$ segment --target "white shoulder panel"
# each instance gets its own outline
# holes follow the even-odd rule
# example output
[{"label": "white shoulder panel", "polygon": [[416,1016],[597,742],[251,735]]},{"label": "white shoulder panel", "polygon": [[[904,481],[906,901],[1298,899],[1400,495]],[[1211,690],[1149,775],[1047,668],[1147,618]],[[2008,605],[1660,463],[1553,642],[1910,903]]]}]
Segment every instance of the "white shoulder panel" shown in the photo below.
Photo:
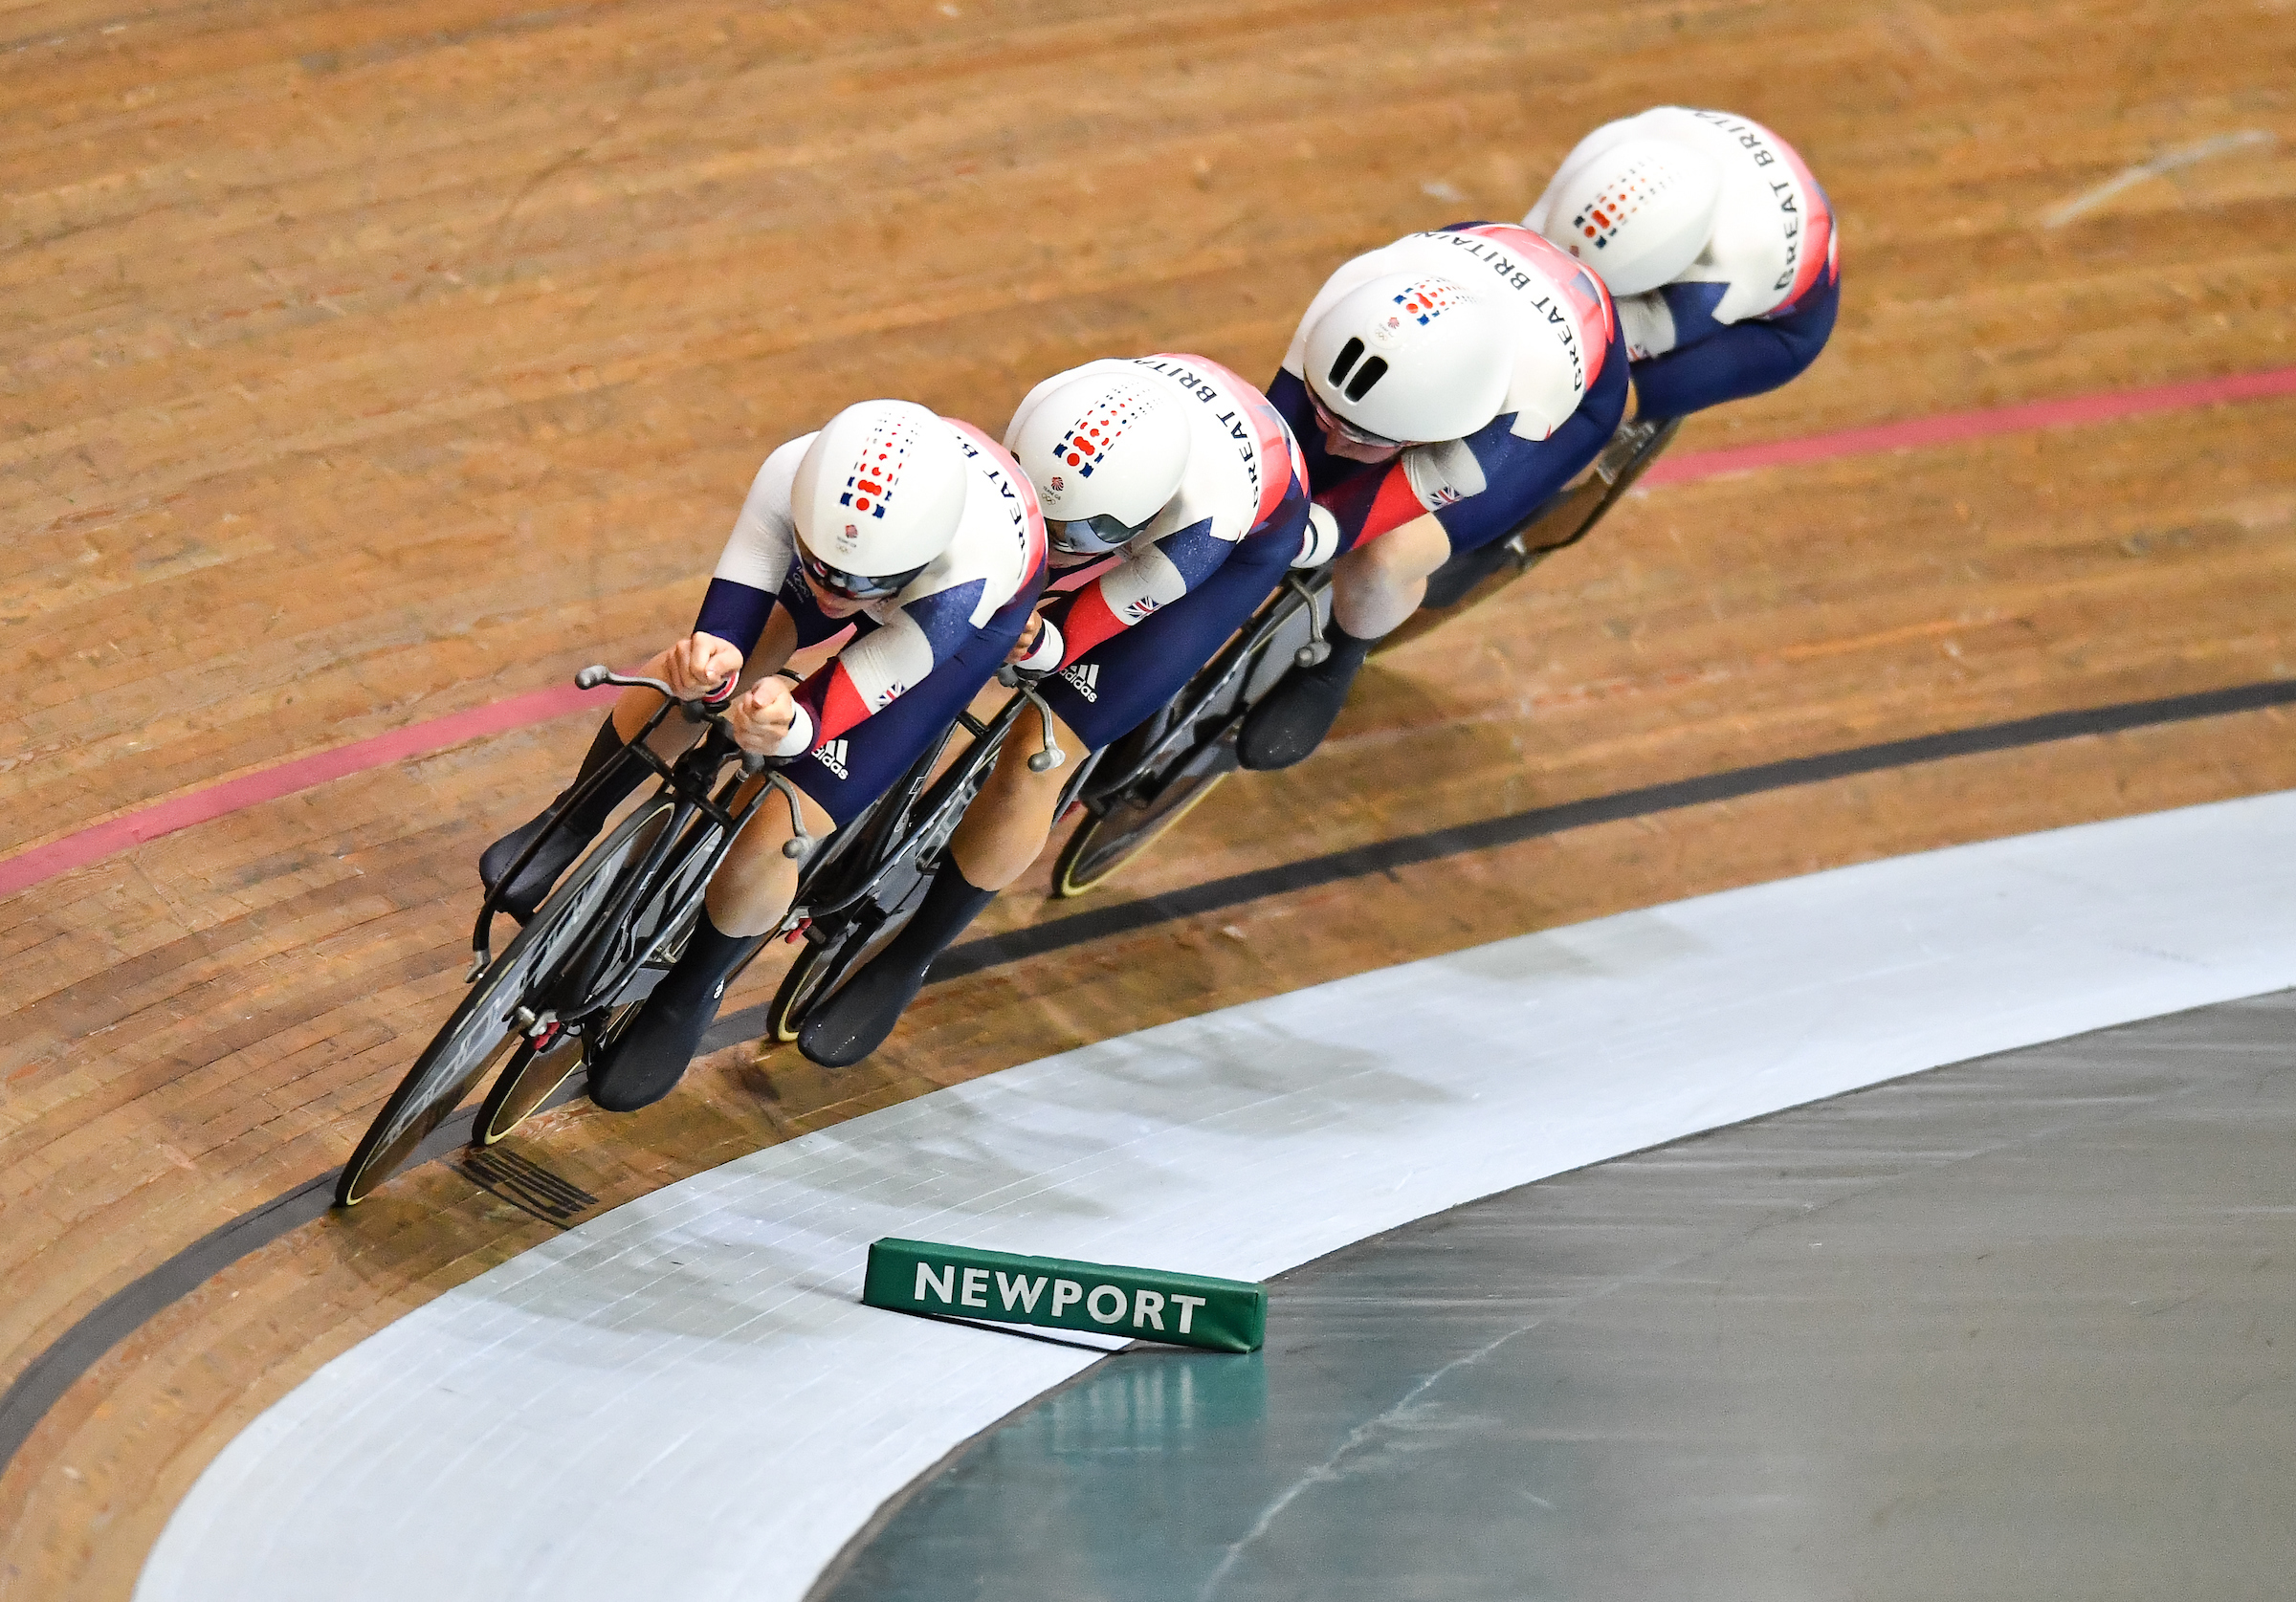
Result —
[{"label": "white shoulder panel", "polygon": [[1762,316],[1787,299],[1804,222],[1821,208],[1782,142],[1758,123],[1725,113],[1663,106],[1633,120],[1650,132],[1681,140],[1706,152],[1722,166],[1725,186],[1708,250],[1675,281],[1724,284],[1729,287],[1712,315],[1725,325]]},{"label": "white shoulder panel", "polygon": [[953,588],[979,579],[985,582],[970,620],[978,627],[1016,594],[1028,570],[1032,549],[1033,492],[1014,483],[1014,476],[995,455],[960,435],[970,465],[964,512],[950,549],[916,579],[893,604]]},{"label": "white shoulder panel", "polygon": [[772,452],[760,469],[712,576],[770,593],[779,589],[794,559],[795,532],[791,510],[793,482],[799,463],[818,431],[790,440]]},{"label": "white shoulder panel", "polygon": [[1185,394],[1191,403],[1183,409],[1190,430],[1189,457],[1177,496],[1143,532],[1142,539],[1150,542],[1210,517],[1214,538],[1232,542],[1243,538],[1256,520],[1260,499],[1258,437],[1243,417],[1245,398],[1230,394],[1225,376],[1160,357],[1129,364],[1133,369]]}]

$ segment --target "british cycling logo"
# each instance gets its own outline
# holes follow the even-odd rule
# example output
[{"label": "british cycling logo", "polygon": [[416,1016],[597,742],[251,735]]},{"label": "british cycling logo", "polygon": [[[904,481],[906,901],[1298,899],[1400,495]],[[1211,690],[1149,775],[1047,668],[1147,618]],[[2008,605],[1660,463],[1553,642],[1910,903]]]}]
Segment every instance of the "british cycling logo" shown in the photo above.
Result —
[{"label": "british cycling logo", "polygon": [[1402,315],[1422,326],[1427,325],[1466,297],[1458,286],[1446,278],[1431,276],[1420,280],[1393,298],[1402,309]]},{"label": "british cycling logo", "polygon": [[1069,681],[1078,693],[1091,703],[1096,703],[1097,664],[1079,663],[1063,669],[1060,676]]},{"label": "british cycling logo", "polygon": [[1152,405],[1147,393],[1126,384],[1118,384],[1093,406],[1057,444],[1054,452],[1056,459],[1078,471],[1081,476],[1091,477],[1108,450]]},{"label": "british cycling logo", "polygon": [[846,761],[848,751],[848,742],[841,737],[825,743],[814,751],[811,756],[842,781],[850,777]]},{"label": "british cycling logo", "polygon": [[895,491],[910,445],[916,438],[915,427],[905,419],[892,419],[880,424],[868,440],[840,497],[840,504],[881,520]]}]

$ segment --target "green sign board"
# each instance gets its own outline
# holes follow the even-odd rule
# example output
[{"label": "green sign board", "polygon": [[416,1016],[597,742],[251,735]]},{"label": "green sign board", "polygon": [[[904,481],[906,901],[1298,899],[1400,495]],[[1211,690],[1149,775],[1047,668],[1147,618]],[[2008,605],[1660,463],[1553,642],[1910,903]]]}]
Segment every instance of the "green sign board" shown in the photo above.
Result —
[{"label": "green sign board", "polygon": [[1256,1284],[1148,1269],[1012,1254],[886,1237],[871,1246],[862,1299],[868,1305],[889,1309],[1093,1332],[1234,1352],[1256,1351],[1265,1341],[1266,1291]]}]

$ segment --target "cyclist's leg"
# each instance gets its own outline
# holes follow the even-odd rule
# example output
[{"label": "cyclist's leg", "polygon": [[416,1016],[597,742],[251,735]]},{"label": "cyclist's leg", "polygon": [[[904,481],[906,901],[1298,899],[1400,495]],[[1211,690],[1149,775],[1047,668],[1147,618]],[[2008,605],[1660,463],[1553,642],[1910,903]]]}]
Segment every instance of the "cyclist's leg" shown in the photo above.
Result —
[{"label": "cyclist's leg", "polygon": [[[601,830],[617,806],[649,777],[649,769],[635,760],[626,763],[564,815],[536,855],[503,894],[502,907],[522,924]],[[566,805],[585,781],[619,757],[629,741],[661,705],[661,695],[647,689],[625,690],[610,713],[601,724],[572,783],[551,801],[551,809]],[[480,857],[480,879],[491,889],[548,823],[550,808],[492,844]],[[744,668],[743,687],[785,659],[797,636],[786,612],[777,608],[758,647]],[[648,740],[649,747],[667,760],[682,753],[700,734],[699,726],[675,717],[664,720]],[[667,647],[637,670],[643,676],[661,677],[671,650]]]},{"label": "cyclist's leg", "polygon": [[1511,433],[1489,442],[1494,454],[1485,465],[1491,478],[1485,491],[1427,514],[1344,552],[1335,564],[1330,651],[1320,664],[1290,672],[1252,709],[1239,734],[1238,757],[1247,768],[1281,768],[1301,760],[1325,738],[1375,643],[1408,621],[1425,598],[1428,579],[1449,560],[1503,538],[1594,458],[1616,425],[1627,384],[1624,362],[1606,367],[1596,391],[1573,417],[1543,441],[1521,441]]},{"label": "cyclist's leg", "polygon": [[[784,798],[765,796],[715,874],[688,947],[614,1044],[592,1078],[591,1099],[610,1110],[631,1110],[658,1100],[675,1086],[713,1019],[728,978],[788,911],[798,884],[799,866],[781,851],[792,835]],[[799,791],[808,831],[823,836],[854,820],[914,765],[930,742],[937,740],[1003,661],[1029,614],[1034,593],[998,612],[930,675],[893,703],[793,763],[782,776]]]},{"label": "cyclist's leg", "polygon": [[800,1037],[801,1049],[812,1060],[832,1068],[857,1063],[880,1046],[922,986],[931,964],[1040,853],[1055,821],[1055,808],[1074,762],[1132,731],[1178,693],[1279,583],[1298,540],[1269,538],[1243,546],[1200,587],[1124,632],[1104,641],[1043,683],[1039,692],[1052,713],[1050,734],[1067,759],[1048,772],[1031,771],[1027,758],[1044,747],[1045,723],[1034,706],[1022,711],[980,796],[969,806],[916,914],[885,950],[810,1015]]},{"label": "cyclist's leg", "polygon": [[1237,751],[1242,767],[1265,771],[1292,766],[1312,753],[1328,735],[1365,660],[1378,640],[1406,621],[1421,605],[1429,579],[1454,553],[1453,541],[1442,523],[1430,513],[1342,553],[1334,566],[1332,623],[1324,632],[1329,654],[1314,667],[1292,669],[1249,711],[1239,732]]}]

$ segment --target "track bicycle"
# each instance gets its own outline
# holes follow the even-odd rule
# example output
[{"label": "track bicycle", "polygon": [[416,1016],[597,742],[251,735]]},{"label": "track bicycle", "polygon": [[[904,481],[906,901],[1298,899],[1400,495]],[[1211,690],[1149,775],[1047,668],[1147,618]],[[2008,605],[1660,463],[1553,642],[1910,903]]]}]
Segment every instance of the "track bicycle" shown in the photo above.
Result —
[{"label": "track bicycle", "polygon": [[[795,1042],[811,1008],[830,996],[896,936],[920,905],[964,811],[983,787],[1022,710],[1034,704],[1048,732],[1052,716],[1033,687],[1048,674],[1007,666],[999,669],[995,682],[1016,691],[985,721],[964,712],[909,777],[910,795],[897,809],[872,818],[872,844],[820,879],[810,906],[787,927],[784,938],[805,942],[768,1006],[765,1036],[781,1044]],[[1097,754],[1078,763],[1058,802],[1063,812],[1097,766]],[[1032,770],[1048,772],[1066,758],[1048,735],[1041,748],[1027,758]]]},{"label": "track bicycle", "polygon": [[[548,823],[486,894],[475,922],[466,995],[390,1096],[346,1162],[335,1193],[338,1206],[354,1206],[397,1170],[492,1068],[502,1069],[478,1123],[506,1127],[540,1104],[600,1048],[674,960],[690,929],[710,876],[755,808],[778,790],[790,810],[795,837],[784,849],[801,859],[813,853],[795,794],[765,758],[740,750],[722,714],[735,688],[730,682],[711,699],[679,699],[666,683],[591,666],[575,676],[583,690],[607,685],[653,689],[665,698],[623,751],[548,814]],[[491,929],[503,893],[569,812],[629,761],[649,766],[662,782],[570,869],[498,956],[491,952]],[[646,742],[673,712],[708,727],[702,737],[673,758],[661,757]]]},{"label": "track bicycle", "polygon": [[[475,924],[469,992],[385,1105],[342,1171],[337,1203],[353,1206],[396,1172],[488,1072],[500,1068],[474,1121],[473,1144],[491,1146],[553,1099],[576,1073],[593,1066],[683,951],[710,880],[742,826],[776,790],[789,808],[794,837],[783,849],[805,864],[791,907],[759,950],[776,935],[808,942],[782,994],[806,999],[876,947],[870,936],[898,911],[912,910],[942,847],[1032,691],[1019,669],[999,675],[1022,691],[987,722],[964,715],[863,814],[821,845],[805,831],[798,796],[772,760],[740,751],[721,713],[733,688],[709,700],[678,700],[664,682],[589,668],[577,676],[579,686],[647,687],[665,699],[617,758],[651,768],[661,783],[576,864],[497,957],[489,947],[501,891],[592,786],[609,782],[609,763],[550,814],[548,823],[488,892]],[[702,738],[678,757],[665,760],[646,741],[673,711],[708,728]],[[968,743],[945,768],[941,759],[961,730]],[[1060,757],[1049,744],[1031,760]]]},{"label": "track bicycle", "polygon": [[[1105,882],[1203,800],[1238,765],[1235,745],[1245,713],[1293,666],[1314,667],[1328,655],[1322,633],[1330,619],[1329,564],[1309,574],[1293,573],[1239,634],[1157,715],[1109,749],[1096,776],[1079,795],[1088,816],[1065,843],[1052,882],[1056,896],[1076,896]],[[1551,555],[1583,539],[1677,435],[1681,420],[1623,423],[1596,459],[1584,481],[1555,495],[1505,539],[1451,559],[1429,579],[1426,600],[1411,619],[1380,642],[1374,654],[1421,636],[1485,601]]]}]

